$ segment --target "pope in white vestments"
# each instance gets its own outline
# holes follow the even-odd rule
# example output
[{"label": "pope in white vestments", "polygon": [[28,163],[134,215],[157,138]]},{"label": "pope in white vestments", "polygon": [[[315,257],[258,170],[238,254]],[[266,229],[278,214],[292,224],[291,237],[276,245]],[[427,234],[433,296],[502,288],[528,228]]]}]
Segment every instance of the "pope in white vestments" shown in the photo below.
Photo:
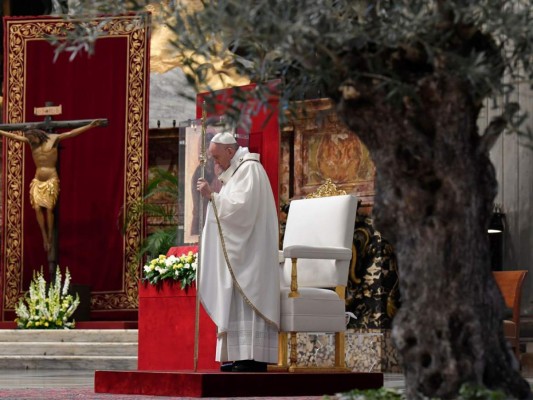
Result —
[{"label": "pope in white vestments", "polygon": [[244,147],[240,147],[230,133],[224,132],[214,136],[209,146],[209,154],[223,172],[218,176],[223,185],[219,193],[213,192],[206,180],[198,179],[197,189],[203,196],[210,199],[201,241],[201,265],[199,281],[199,295],[205,309],[218,327],[216,360],[222,362],[233,362],[227,370],[238,371],[265,371],[267,363],[277,363],[278,344],[280,289],[278,255],[278,218],[271,186],[266,173],[259,161],[259,155],[251,153]]}]

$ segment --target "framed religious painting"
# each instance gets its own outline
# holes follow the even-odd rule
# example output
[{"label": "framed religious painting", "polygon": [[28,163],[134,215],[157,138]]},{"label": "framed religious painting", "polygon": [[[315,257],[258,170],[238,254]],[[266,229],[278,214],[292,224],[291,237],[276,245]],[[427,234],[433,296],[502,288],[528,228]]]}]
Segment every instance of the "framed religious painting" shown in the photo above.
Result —
[{"label": "framed religious painting", "polygon": [[299,102],[297,105],[298,111],[290,116],[288,125],[283,134],[282,153],[282,159],[293,160],[289,164],[291,169],[282,180],[289,186],[286,192],[292,198],[302,197],[314,191],[329,178],[338,188],[357,195],[362,203],[360,207],[368,209],[373,205],[375,168],[368,150],[356,135],[352,132],[339,120],[329,99],[318,99]]},{"label": "framed religious painting", "polygon": [[[201,176],[207,180],[214,191],[219,192],[222,186],[218,178],[219,172],[208,152],[209,143],[215,134],[232,128],[225,125],[223,116],[209,117],[205,125],[205,134],[203,134],[202,119],[189,120],[179,123],[180,156],[179,179],[180,184],[179,207],[180,211],[178,230],[178,244],[193,244],[198,243],[207,207],[207,200],[201,198],[196,189],[196,182]],[[238,132],[234,132],[237,142],[242,146],[248,146],[249,135]],[[201,157],[205,157],[205,162],[202,167]]]}]

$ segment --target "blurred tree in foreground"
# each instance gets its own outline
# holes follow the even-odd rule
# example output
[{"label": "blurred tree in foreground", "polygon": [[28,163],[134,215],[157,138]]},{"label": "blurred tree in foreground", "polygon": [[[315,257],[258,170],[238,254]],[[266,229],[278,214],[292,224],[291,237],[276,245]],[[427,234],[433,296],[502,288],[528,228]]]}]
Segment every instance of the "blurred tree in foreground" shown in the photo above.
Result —
[{"label": "blurred tree in foreground", "polygon": [[[401,356],[406,377],[407,399],[430,397],[455,398],[464,383],[499,389],[518,399],[532,399],[530,387],[520,375],[517,362],[502,334],[503,300],[491,275],[487,229],[498,186],[488,152],[500,133],[516,131],[524,119],[517,106],[506,101],[517,84],[532,80],[533,19],[531,2],[524,0],[351,0],[208,0],[183,2],[169,1],[159,4],[158,15],[175,34],[174,47],[191,84],[204,90],[206,76],[234,70],[259,84],[252,95],[260,99],[267,98],[266,80],[280,78],[280,106],[288,108],[291,100],[304,98],[311,91],[334,99],[337,113],[368,147],[376,167],[376,191],[374,211],[375,225],[391,242],[397,251],[402,306],[394,321],[393,341]],[[476,123],[485,99],[497,96],[504,100],[502,115],[492,121],[484,132],[479,132]],[[80,1],[75,13],[120,11],[121,2]],[[66,46],[73,53],[84,47],[80,41]],[[246,94],[236,92],[236,101],[247,101]],[[145,6],[129,2],[127,7]]]}]

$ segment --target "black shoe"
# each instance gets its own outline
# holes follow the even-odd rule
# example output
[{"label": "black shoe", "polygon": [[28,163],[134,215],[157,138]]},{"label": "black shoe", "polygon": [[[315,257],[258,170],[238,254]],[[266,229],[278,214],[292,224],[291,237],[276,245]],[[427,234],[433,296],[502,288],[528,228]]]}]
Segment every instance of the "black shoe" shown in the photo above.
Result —
[{"label": "black shoe", "polygon": [[221,372],[231,372],[234,365],[234,363],[232,362],[226,362],[221,364],[220,369]]},{"label": "black shoe", "polygon": [[267,372],[267,363],[263,362],[258,362],[254,360],[243,360],[239,361],[235,361],[233,364],[232,372]]}]

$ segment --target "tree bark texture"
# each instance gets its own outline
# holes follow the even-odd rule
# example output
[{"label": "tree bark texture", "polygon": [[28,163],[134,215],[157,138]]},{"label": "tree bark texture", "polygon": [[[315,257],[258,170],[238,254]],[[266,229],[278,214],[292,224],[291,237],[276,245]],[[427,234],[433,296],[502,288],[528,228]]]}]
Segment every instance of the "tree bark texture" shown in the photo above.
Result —
[{"label": "tree bark texture", "polygon": [[393,340],[402,360],[406,381],[407,399],[428,397],[455,398],[462,384],[467,382],[482,385],[491,389],[500,389],[518,399],[532,399],[528,383],[520,375],[515,357],[503,335],[504,301],[491,274],[487,230],[497,186],[494,170],[476,124],[480,107],[472,98],[464,82],[451,75],[434,73],[421,78],[416,84],[419,103],[405,97],[400,105],[385,101],[386,93],[378,88],[378,82],[344,84],[342,98],[338,99],[338,112],[350,129],[358,135],[368,148],[376,167],[376,192],[373,212],[376,226],[393,244],[397,254],[402,305],[393,322]]}]

